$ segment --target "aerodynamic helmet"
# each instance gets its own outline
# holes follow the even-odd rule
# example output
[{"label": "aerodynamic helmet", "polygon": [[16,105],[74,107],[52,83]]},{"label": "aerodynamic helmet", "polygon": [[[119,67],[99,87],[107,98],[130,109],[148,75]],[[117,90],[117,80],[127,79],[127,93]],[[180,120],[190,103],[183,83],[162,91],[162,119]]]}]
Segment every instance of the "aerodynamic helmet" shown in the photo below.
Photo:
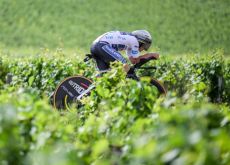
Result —
[{"label": "aerodynamic helmet", "polygon": [[143,46],[145,48],[143,49],[147,51],[151,45],[152,41],[152,38],[150,33],[146,30],[136,30],[130,33],[135,36],[137,39],[139,43],[139,47]]}]

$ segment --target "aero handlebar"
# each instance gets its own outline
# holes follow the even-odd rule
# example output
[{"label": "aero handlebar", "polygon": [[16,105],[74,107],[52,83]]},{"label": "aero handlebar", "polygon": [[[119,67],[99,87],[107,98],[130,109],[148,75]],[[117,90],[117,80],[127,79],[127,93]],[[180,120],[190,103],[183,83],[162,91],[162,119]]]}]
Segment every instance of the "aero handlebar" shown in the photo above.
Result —
[{"label": "aero handlebar", "polygon": [[146,63],[151,60],[155,60],[157,58],[151,57],[149,58],[144,58],[139,60],[141,61],[133,66],[135,68],[139,68]]}]

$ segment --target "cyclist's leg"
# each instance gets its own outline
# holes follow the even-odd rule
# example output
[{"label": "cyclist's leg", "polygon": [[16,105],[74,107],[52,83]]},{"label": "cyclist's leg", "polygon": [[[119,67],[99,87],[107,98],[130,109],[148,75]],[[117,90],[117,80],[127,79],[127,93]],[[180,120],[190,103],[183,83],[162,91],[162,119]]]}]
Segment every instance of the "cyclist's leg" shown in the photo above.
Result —
[{"label": "cyclist's leg", "polygon": [[102,46],[97,43],[95,45],[94,43],[91,47],[91,54],[93,54],[94,59],[96,63],[97,69],[101,72],[105,72],[109,70],[109,63],[105,62],[105,60],[104,60],[102,55],[101,54],[100,47]]},{"label": "cyclist's leg", "polygon": [[105,72],[109,70],[109,64],[105,63],[104,60],[103,60],[98,57],[96,57],[95,60],[97,68],[100,72]]},{"label": "cyclist's leg", "polygon": [[96,65],[98,72],[96,75],[97,78],[102,77],[104,73],[108,72],[110,69],[109,64],[105,63],[104,61],[97,58],[94,60],[96,61]]},{"label": "cyclist's leg", "polygon": [[123,62],[121,63],[126,63],[126,61],[124,57],[118,52],[108,44],[106,43],[102,43],[98,42],[100,43],[95,43],[91,48],[91,52],[94,56],[96,61],[98,70],[101,72],[101,76],[104,72],[107,72],[110,68],[110,62],[113,62],[117,60]]}]

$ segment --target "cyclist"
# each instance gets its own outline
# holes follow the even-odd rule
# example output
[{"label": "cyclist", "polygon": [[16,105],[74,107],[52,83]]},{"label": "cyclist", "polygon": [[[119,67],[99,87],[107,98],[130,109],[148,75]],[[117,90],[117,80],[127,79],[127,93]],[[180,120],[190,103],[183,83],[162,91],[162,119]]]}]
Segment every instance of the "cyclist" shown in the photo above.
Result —
[{"label": "cyclist", "polygon": [[93,43],[90,49],[91,49],[91,53],[96,61],[97,67],[100,72],[105,72],[109,70],[110,68],[110,62],[112,62],[116,60],[122,62],[125,71],[128,72],[130,68],[128,64],[126,59],[121,55],[120,51],[125,50],[131,63],[134,64],[138,63],[142,58],[147,58],[152,57],[156,59],[160,58],[158,53],[147,53],[143,55],[139,55],[143,50],[147,51],[151,45],[152,41],[152,38],[150,34],[147,30],[136,30],[132,32],[111,31],[103,34],[96,39]]}]

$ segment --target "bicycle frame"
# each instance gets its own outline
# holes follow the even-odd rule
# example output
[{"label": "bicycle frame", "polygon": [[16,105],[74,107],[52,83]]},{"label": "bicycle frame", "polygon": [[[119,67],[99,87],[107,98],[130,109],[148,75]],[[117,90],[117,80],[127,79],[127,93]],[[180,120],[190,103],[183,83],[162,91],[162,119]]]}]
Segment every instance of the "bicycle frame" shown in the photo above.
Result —
[{"label": "bicycle frame", "polygon": [[[154,58],[147,58],[145,59],[141,59],[139,63],[134,65],[134,66],[131,67],[127,74],[127,78],[135,79],[133,80],[139,81],[139,77],[136,76],[136,69],[158,69],[155,66],[151,67],[140,67],[149,61],[152,60],[154,60]],[[95,88],[95,86],[93,83],[91,86],[80,95],[78,96],[76,100],[81,100],[82,97],[88,93],[94,88]],[[91,55],[87,55],[86,59],[83,61],[85,62],[89,60],[90,58],[94,58],[89,56]]]},{"label": "bicycle frame", "polygon": [[[51,103],[54,105],[55,109],[69,108],[68,103],[76,101],[80,101],[84,96],[89,94],[91,90],[95,88],[95,84],[91,80],[86,78],[87,77],[79,76],[71,76],[62,81],[58,86],[55,91],[53,95],[51,95]],[[142,65],[143,65],[149,61],[155,59],[153,58],[148,58],[146,59],[141,59],[139,63],[135,65],[132,66],[128,72],[126,77],[129,78],[133,79],[140,82],[140,78],[136,75],[136,70],[139,69],[158,69],[155,67],[142,67]],[[156,80],[151,79],[150,84],[157,87],[158,91],[161,93],[166,94],[166,91],[162,85]],[[85,62],[94,57],[88,55],[86,60],[84,60]]]}]

